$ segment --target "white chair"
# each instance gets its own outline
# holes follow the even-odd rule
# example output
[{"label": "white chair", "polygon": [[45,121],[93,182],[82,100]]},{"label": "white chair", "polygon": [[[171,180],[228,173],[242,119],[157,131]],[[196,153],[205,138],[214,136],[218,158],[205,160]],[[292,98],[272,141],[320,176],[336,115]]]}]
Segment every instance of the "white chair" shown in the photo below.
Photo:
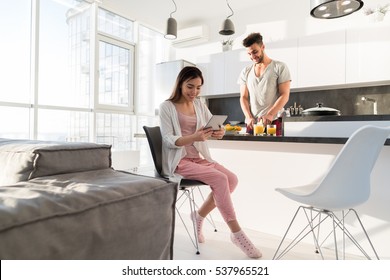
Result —
[{"label": "white chair", "polygon": [[[339,259],[336,232],[342,232],[343,256],[345,260],[345,236],[362,252],[367,259],[371,259],[367,253],[348,229],[346,225],[345,219],[349,213],[354,213],[373,252],[378,260],[378,255],[357,213],[353,208],[367,201],[370,194],[370,175],[386,139],[390,133],[390,127],[378,127],[367,125],[359,129],[352,134],[335,159],[327,172],[320,182],[317,184],[287,188],[277,188],[276,191],[297,202],[304,204],[299,206],[276,251],[273,259],[280,259],[304,238],[308,235],[312,233],[316,248],[316,252],[321,254],[322,259],[324,259],[321,247],[329,236],[333,235],[336,259]],[[301,210],[303,211],[308,223],[300,232],[296,237],[287,242],[286,238],[298,214]],[[328,229],[329,233],[320,241],[320,225],[325,221],[332,220],[332,226]],[[289,244],[282,249],[282,245],[285,241]]]},{"label": "white chair", "polygon": [[[196,220],[192,219],[193,232],[193,237],[190,233],[186,224],[179,211],[180,207],[188,200],[190,208],[191,214],[198,208],[196,204],[195,199],[194,191],[197,190],[204,201],[204,197],[202,192],[199,187],[207,185],[200,181],[196,180],[186,179],[182,179],[179,185],[179,190],[183,191],[178,197],[176,204],[176,211],[180,218],[191,241],[196,249],[196,254],[200,254],[196,226],[195,221]],[[156,175],[164,178],[162,174],[162,137],[159,125],[154,127],[143,126],[148,142],[152,156],[155,167]],[[217,231],[214,221],[210,213],[206,219],[214,228],[214,231]]]}]

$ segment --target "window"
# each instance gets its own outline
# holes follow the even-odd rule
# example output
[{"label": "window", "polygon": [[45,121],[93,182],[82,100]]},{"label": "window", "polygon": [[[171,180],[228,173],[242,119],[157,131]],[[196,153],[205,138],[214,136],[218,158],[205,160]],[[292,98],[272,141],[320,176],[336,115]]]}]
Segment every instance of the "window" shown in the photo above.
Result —
[{"label": "window", "polygon": [[38,109],[38,139],[43,140],[56,141],[79,142],[89,142],[89,118],[91,113],[69,110],[42,109]]},{"label": "window", "polygon": [[96,142],[99,143],[111,144],[117,150],[126,150],[135,149],[136,147],[133,137],[135,131],[136,125],[136,117],[131,115],[111,113],[96,113],[96,124],[97,128],[96,137]]},{"label": "window", "polygon": [[98,12],[98,29],[99,33],[106,34],[123,40],[129,42],[134,42],[134,34],[133,30],[134,26],[133,22],[127,19],[106,10],[99,7]]},{"label": "window", "polygon": [[18,1],[2,1],[0,12],[0,36],[1,40],[0,49],[0,62],[1,60],[0,75],[1,86],[0,95],[0,102],[19,102],[26,103],[30,102],[30,54],[31,46],[30,42],[31,36],[30,32],[31,26],[31,5],[30,0],[20,0]]},{"label": "window", "polygon": [[39,48],[39,64],[38,103],[41,105],[53,105],[60,106],[89,108],[91,103],[90,84],[90,55],[89,51],[90,47],[90,19],[91,10],[89,4],[81,3],[71,5],[76,1],[69,0],[61,1],[45,0],[41,0],[39,27],[40,35]]},{"label": "window", "polygon": [[101,105],[106,105],[121,106],[129,109],[130,112],[133,112],[133,71],[134,49],[131,45],[121,44],[112,40],[102,39],[99,42],[99,72],[98,103]]},{"label": "window", "polygon": [[[0,90],[0,137],[66,141],[84,141],[111,144],[115,150],[143,149],[145,142],[135,138],[133,134],[142,131],[142,125],[150,125],[156,122],[153,99],[155,73],[155,65],[168,57],[169,44],[161,34],[142,26],[135,25],[132,21],[99,7],[96,1],[68,0],[20,0],[16,1],[3,1],[0,11],[0,35],[3,40],[0,46],[0,57],[2,64],[0,75],[2,90]],[[139,52],[135,55],[135,44],[139,44]],[[139,111],[134,105],[134,100],[138,101]],[[138,36],[134,33],[140,29]],[[137,71],[133,70],[137,64]]]},{"label": "window", "polygon": [[156,66],[158,63],[167,61],[169,56],[169,44],[162,34],[141,25],[138,30],[138,63],[137,90],[139,98],[137,98],[137,114],[143,114],[151,116],[155,116],[155,108],[159,108],[159,104],[154,104],[155,100],[156,84],[155,82],[151,83],[150,81],[156,81]]},{"label": "window", "polygon": [[133,102],[134,90],[133,82],[134,76],[134,31],[133,33],[134,26],[132,22],[120,16],[100,8],[98,10],[98,35],[97,33],[98,47],[97,51],[98,55],[97,66],[99,70],[97,91],[98,91],[96,106],[96,142],[101,143],[110,144],[115,150],[127,150],[136,148],[135,143],[134,134],[136,126],[136,119]]},{"label": "window", "polygon": [[0,137],[3,138],[30,139],[30,124],[31,120],[30,115],[30,108],[0,106]]}]

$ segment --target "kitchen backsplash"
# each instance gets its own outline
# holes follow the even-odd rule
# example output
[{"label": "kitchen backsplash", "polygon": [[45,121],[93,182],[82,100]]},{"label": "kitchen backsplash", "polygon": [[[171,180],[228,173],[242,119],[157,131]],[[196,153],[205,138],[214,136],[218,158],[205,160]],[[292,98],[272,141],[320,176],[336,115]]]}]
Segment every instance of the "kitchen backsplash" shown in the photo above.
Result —
[{"label": "kitchen backsplash", "polygon": [[[354,88],[323,90],[299,92],[292,92],[290,95],[290,99],[285,107],[287,108],[294,105],[295,102],[297,107],[299,105],[305,109],[315,107],[317,103],[322,103],[324,107],[334,108],[340,110],[342,115],[372,115],[374,111],[374,104],[369,101],[363,101],[360,99],[364,96],[376,100],[378,115],[390,115],[390,86],[386,85],[387,86],[377,86]],[[244,121],[244,116],[241,110],[238,96],[232,97],[214,98],[208,100],[208,105],[212,114],[228,114],[228,121]]]},{"label": "kitchen backsplash", "polygon": [[245,122],[245,117],[243,113],[242,112],[240,105],[239,97],[228,97],[224,98],[217,98],[209,99],[208,102],[208,106],[212,114],[224,115],[228,115],[226,122],[233,121]]},{"label": "kitchen backsplash", "polygon": [[342,89],[325,90],[302,92],[292,92],[290,95],[290,99],[286,106],[286,107],[293,106],[295,102],[300,105],[305,109],[315,107],[317,103],[322,103],[324,107],[334,108],[340,110],[342,115],[371,115],[375,111],[373,110],[374,104],[368,101],[363,101],[360,99],[364,96],[376,100],[377,104],[378,115],[390,115],[390,86],[375,86],[373,87],[350,88]]}]

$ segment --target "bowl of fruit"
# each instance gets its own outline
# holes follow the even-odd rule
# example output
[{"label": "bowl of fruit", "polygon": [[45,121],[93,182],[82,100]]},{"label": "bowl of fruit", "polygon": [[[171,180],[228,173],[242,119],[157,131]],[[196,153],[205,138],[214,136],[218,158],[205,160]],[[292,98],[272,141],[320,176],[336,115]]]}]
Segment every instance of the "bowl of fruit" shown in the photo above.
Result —
[{"label": "bowl of fruit", "polygon": [[241,126],[237,125],[233,125],[229,123],[224,126],[225,130],[225,134],[238,134],[241,130],[242,129]]}]

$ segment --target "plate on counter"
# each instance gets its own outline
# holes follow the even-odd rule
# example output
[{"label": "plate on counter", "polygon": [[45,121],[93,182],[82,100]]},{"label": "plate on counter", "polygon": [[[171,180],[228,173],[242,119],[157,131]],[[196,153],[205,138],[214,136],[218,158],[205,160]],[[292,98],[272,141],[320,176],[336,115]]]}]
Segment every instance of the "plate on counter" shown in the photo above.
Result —
[{"label": "plate on counter", "polygon": [[239,131],[225,131],[225,135],[238,135],[239,133]]}]

